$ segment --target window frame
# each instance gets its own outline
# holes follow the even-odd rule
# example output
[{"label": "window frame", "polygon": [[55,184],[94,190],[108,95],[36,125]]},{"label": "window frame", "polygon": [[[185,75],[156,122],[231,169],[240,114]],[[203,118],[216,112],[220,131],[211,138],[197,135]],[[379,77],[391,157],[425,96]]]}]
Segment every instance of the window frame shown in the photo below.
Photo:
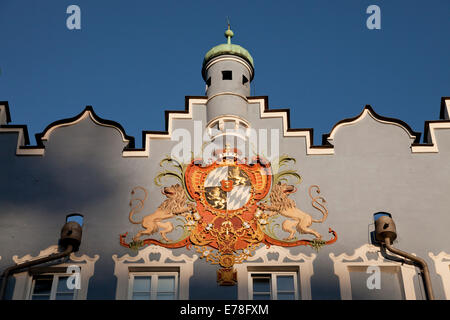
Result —
[{"label": "window frame", "polygon": [[222,78],[223,82],[225,80],[233,80],[233,71],[231,70],[222,70]]},{"label": "window frame", "polygon": [[[250,300],[254,298],[250,293],[254,290],[250,287],[252,283],[250,276],[252,273],[259,272],[268,274],[275,273],[281,273],[294,272],[297,276],[296,285],[297,283],[297,300],[311,300],[311,287],[310,280],[313,274],[313,263],[317,255],[313,253],[309,256],[302,253],[295,255],[291,254],[290,250],[284,247],[272,246],[269,248],[263,246],[258,249],[241,264],[236,264],[235,267],[237,274],[238,300]],[[269,254],[278,254],[278,259],[269,259]]]},{"label": "window frame", "polygon": [[298,276],[298,272],[294,271],[270,271],[262,270],[260,271],[248,271],[248,284],[249,282],[248,288],[249,292],[248,293],[249,300],[254,300],[253,283],[253,275],[257,275],[259,274],[263,275],[270,274],[270,300],[278,300],[278,294],[279,292],[277,282],[277,276],[293,276],[294,286],[294,300],[299,300],[299,289]]},{"label": "window frame", "polygon": [[[93,257],[86,256],[88,255],[77,256],[73,253],[71,253],[68,261],[48,267],[33,267],[29,270],[13,274],[15,281],[13,292],[12,300],[28,300],[32,291],[33,283],[33,275],[55,274],[62,275],[68,273],[60,270],[67,270],[68,267],[74,265],[80,267],[80,287],[74,299],[79,300],[86,300],[90,279],[93,275],[96,261],[100,258],[98,254]],[[59,252],[59,248],[58,245],[53,245],[41,251],[38,255],[34,257],[28,254],[20,258],[17,256],[13,256],[13,260],[17,265],[25,262],[39,259]],[[40,269],[46,269],[42,273],[34,271]]]},{"label": "window frame", "polygon": [[[115,263],[114,274],[117,279],[115,300],[130,300],[130,274],[137,274],[142,275],[147,272],[152,274],[159,272],[166,274],[173,272],[178,273],[177,300],[185,300],[189,299],[189,285],[190,279],[193,275],[193,268],[194,262],[198,259],[198,255],[193,255],[191,258],[184,254],[177,256],[173,254],[172,250],[162,247],[150,245],[141,249],[136,256],[131,256],[126,254],[119,258],[115,253],[112,258]],[[150,259],[151,254],[160,254],[159,258],[155,259]]]},{"label": "window frame", "polygon": [[428,253],[429,257],[433,260],[435,268],[436,273],[441,277],[443,287],[446,300],[450,300],[450,254],[447,253],[443,251],[442,250],[439,254],[435,255],[431,252]]},{"label": "window frame", "polygon": [[[33,300],[34,293],[33,292],[35,287],[35,283],[36,281],[35,277],[49,275],[53,276],[52,277],[52,286],[50,292],[50,296],[49,300],[56,300],[57,289],[60,276],[61,277],[69,277],[74,274],[72,274],[55,272],[55,273],[46,272],[46,273],[32,275],[30,280],[31,282],[28,292],[27,300]],[[73,291],[72,299],[70,300],[77,300],[78,292],[79,294],[79,289],[74,288]]]},{"label": "window frame", "polygon": [[[384,267],[398,267],[400,270],[399,275],[403,289],[402,293],[406,301],[407,300],[416,300],[416,294],[414,286],[414,278],[417,274],[416,270],[414,266],[405,264],[400,262],[386,261],[381,254],[381,248],[370,244],[365,244],[355,250],[354,254],[350,256],[344,253],[336,257],[334,253],[330,253],[329,256],[333,262],[335,275],[339,277],[339,284],[341,300],[352,300],[352,294],[350,274],[352,267],[367,267],[375,266],[381,269]],[[369,260],[367,256],[368,253],[377,253],[377,260]],[[400,256],[399,259],[403,259]]]},{"label": "window frame", "polygon": [[134,278],[137,276],[144,277],[148,276],[151,277],[150,296],[150,300],[157,300],[158,288],[158,281],[160,276],[175,276],[175,281],[174,294],[175,296],[174,300],[179,300],[178,294],[179,280],[179,272],[167,271],[168,272],[162,271],[157,272],[129,272],[129,281],[128,300],[132,300],[133,294],[135,293],[134,288]]}]

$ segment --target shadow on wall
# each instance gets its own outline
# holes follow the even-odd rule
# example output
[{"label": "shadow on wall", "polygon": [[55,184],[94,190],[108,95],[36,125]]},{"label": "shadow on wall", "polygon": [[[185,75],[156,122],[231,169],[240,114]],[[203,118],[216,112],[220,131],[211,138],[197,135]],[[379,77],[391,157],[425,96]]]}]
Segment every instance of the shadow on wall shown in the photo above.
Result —
[{"label": "shadow on wall", "polygon": [[17,205],[30,204],[42,210],[72,210],[77,210],[80,204],[84,207],[95,202],[99,202],[103,198],[109,198],[117,188],[119,178],[124,170],[120,168],[121,151],[125,145],[114,129],[101,127],[86,119],[74,126],[57,129],[47,144],[44,156],[29,156],[19,157],[14,154],[1,156],[2,167],[6,168],[6,178],[7,184],[0,184],[0,202],[5,205]]}]

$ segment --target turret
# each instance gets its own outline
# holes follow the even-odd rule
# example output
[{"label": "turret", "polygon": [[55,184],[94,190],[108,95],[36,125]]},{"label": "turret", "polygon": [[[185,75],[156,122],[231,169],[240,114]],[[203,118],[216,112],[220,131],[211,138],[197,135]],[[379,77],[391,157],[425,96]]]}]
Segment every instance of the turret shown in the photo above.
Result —
[{"label": "turret", "polygon": [[207,87],[206,94],[208,98],[207,107],[207,119],[208,123],[222,116],[236,116],[245,120],[247,117],[247,98],[250,94],[250,84],[254,75],[254,66],[253,59],[248,51],[241,46],[231,43],[231,39],[234,34],[229,25],[225,35],[227,42],[214,47],[208,51],[204,58],[202,70],[202,75]]}]

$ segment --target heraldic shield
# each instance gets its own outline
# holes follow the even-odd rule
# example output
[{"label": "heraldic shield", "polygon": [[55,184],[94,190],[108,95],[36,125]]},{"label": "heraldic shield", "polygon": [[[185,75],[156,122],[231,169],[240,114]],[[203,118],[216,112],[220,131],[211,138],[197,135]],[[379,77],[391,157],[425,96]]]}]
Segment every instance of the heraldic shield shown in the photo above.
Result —
[{"label": "heraldic shield", "polygon": [[[335,231],[328,229],[334,237],[327,241],[322,240],[322,236],[310,227],[313,222],[318,223],[324,222],[328,214],[324,198],[320,195],[320,188],[315,185],[308,188],[312,206],[323,214],[322,219],[316,220],[306,213],[297,208],[294,201],[287,196],[298,191],[294,186],[286,183],[286,177],[291,176],[301,181],[300,175],[294,170],[280,170],[280,167],[296,160],[285,156],[280,157],[273,168],[271,163],[260,157],[256,157],[249,161],[239,159],[237,150],[224,149],[217,160],[206,164],[200,160],[193,160],[187,165],[182,164],[176,160],[168,157],[161,161],[161,166],[165,163],[171,165],[171,169],[166,169],[155,178],[155,183],[161,186],[161,179],[167,177],[177,178],[180,183],[162,188],[161,193],[167,198],[153,213],[143,217],[142,221],[135,221],[133,217],[143,209],[148,193],[146,189],[140,186],[133,188],[129,216],[130,223],[141,224],[144,230],[138,232],[130,243],[126,242],[127,233],[120,235],[120,244],[133,249],[152,244],[168,248],[193,247],[206,261],[223,267],[217,271],[218,282],[222,285],[235,285],[236,279],[234,264],[244,262],[263,243],[268,246],[275,245],[289,247],[303,245],[308,245],[318,250],[321,246],[335,242],[337,238]],[[175,230],[170,218],[182,221],[183,234],[178,240],[171,240],[166,236]],[[280,222],[273,219],[283,219],[281,226],[282,231],[289,234],[287,238],[281,239],[274,231],[275,226],[280,226]],[[297,233],[314,235],[314,240],[305,239],[299,240],[295,237]],[[143,236],[152,235],[159,232],[162,240],[151,238],[142,239]]]},{"label": "heraldic shield", "polygon": [[258,208],[258,202],[266,196],[270,190],[271,180],[270,164],[258,158],[250,165],[238,162],[236,158],[230,159],[225,158],[208,166],[199,165],[192,163],[186,170],[185,178],[188,193],[197,202],[197,211],[202,218],[202,223],[192,230],[191,237],[192,243],[199,246],[208,246],[218,250],[222,253],[217,262],[224,267],[229,267],[234,264],[235,258],[234,253],[238,250],[245,250],[255,244],[259,244],[264,238],[264,233],[258,227],[255,217],[255,213]]}]

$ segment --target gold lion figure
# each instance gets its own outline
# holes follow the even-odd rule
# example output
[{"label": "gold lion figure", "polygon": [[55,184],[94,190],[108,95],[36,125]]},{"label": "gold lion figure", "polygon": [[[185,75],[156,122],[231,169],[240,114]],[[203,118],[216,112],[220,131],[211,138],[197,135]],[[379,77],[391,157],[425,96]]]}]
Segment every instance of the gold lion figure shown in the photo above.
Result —
[{"label": "gold lion figure", "polygon": [[245,185],[247,182],[247,178],[242,176],[241,177],[241,172],[239,168],[240,167],[235,166],[231,168],[231,169],[228,173],[228,178],[230,179],[234,179],[235,182],[233,183],[236,185]]},{"label": "gold lion figure", "polygon": [[220,191],[220,187],[215,187],[211,189],[210,192],[206,193],[206,197],[210,204],[211,203],[215,208],[220,209],[225,209],[226,202],[226,198],[223,198],[223,196],[221,192]]},{"label": "gold lion figure", "polygon": [[295,201],[288,198],[288,195],[295,192],[297,190],[294,186],[279,182],[278,184],[274,185],[270,197],[271,205],[263,204],[259,205],[260,209],[269,211],[269,216],[280,214],[288,218],[282,224],[282,230],[289,233],[289,236],[283,240],[290,240],[293,238],[296,231],[302,234],[313,234],[317,239],[321,240],[322,236],[316,231],[310,228],[313,222],[316,223],[320,223],[324,222],[328,215],[328,211],[325,206],[316,201],[319,199],[324,203],[327,201],[322,197],[314,197],[310,194],[313,187],[317,188],[317,193],[321,193],[318,186],[314,185],[309,188],[309,194],[312,200],[312,205],[322,213],[323,215],[322,219],[318,220],[313,219],[310,215],[297,208]]},{"label": "gold lion figure", "polygon": [[[132,199],[139,202],[138,205],[131,209],[129,213],[129,221],[134,224],[141,224],[145,230],[140,231],[132,238],[136,243],[142,235],[152,235],[161,229],[160,234],[165,241],[170,242],[166,235],[174,229],[173,224],[169,221],[164,222],[164,220],[170,219],[176,215],[185,214],[195,210],[195,205],[191,203],[186,205],[187,199],[183,187],[179,184],[168,187],[164,187],[160,192],[168,198],[156,209],[154,213],[144,216],[141,222],[136,221],[132,218],[134,214],[141,211],[148,195],[147,190],[141,187],[137,187],[132,190],[132,194],[134,194],[136,189],[140,189],[144,191],[145,195],[144,199]],[[130,201],[130,207],[132,204]]]}]

